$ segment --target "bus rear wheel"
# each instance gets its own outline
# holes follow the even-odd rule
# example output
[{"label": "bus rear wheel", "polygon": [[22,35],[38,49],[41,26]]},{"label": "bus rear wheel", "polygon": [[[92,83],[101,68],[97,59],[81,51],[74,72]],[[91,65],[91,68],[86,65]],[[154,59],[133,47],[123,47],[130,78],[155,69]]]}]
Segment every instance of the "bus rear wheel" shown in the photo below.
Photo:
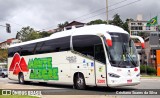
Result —
[{"label": "bus rear wheel", "polygon": [[19,76],[19,84],[24,84],[25,83],[24,78],[24,77],[23,73],[20,73]]},{"label": "bus rear wheel", "polygon": [[75,78],[74,84],[75,88],[81,90],[86,88],[85,80],[83,75],[81,74],[77,74]]}]

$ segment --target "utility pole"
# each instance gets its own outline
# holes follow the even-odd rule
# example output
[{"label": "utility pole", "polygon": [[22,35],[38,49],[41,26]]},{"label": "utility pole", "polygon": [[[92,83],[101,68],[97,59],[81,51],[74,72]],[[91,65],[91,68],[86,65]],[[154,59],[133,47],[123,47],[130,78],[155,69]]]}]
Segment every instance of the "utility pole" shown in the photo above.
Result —
[{"label": "utility pole", "polygon": [[107,24],[109,24],[108,19],[108,0],[106,0],[106,20]]}]

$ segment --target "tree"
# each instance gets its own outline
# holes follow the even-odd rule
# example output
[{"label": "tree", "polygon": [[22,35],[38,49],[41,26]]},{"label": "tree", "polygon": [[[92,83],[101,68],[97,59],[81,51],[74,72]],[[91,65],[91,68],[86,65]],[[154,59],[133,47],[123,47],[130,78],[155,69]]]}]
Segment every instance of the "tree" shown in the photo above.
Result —
[{"label": "tree", "polygon": [[42,38],[45,37],[47,37],[51,35],[53,33],[49,33],[45,31],[43,31],[39,33]]},{"label": "tree", "polygon": [[63,28],[67,25],[69,24],[67,20],[66,22],[58,24],[58,28]]},{"label": "tree", "polygon": [[87,23],[87,25],[91,25],[98,24],[107,24],[107,22],[100,19],[96,19],[98,20],[94,20]]},{"label": "tree", "polygon": [[28,25],[28,27],[24,27],[19,31],[17,33],[16,38],[22,41],[22,42],[32,40],[39,38],[41,38],[41,35],[36,31],[32,28],[31,29]]},{"label": "tree", "polygon": [[4,62],[7,61],[8,56],[8,52],[7,49],[0,49],[0,62]]},{"label": "tree", "polygon": [[118,26],[123,28],[123,21],[121,20],[120,15],[116,14],[113,16],[113,20],[109,22],[111,23],[110,24]]}]

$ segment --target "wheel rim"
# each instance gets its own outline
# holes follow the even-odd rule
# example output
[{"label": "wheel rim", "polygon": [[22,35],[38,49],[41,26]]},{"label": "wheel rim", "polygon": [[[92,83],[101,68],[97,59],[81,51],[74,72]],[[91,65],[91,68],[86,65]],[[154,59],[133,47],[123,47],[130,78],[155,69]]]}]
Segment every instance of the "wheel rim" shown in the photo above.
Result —
[{"label": "wheel rim", "polygon": [[84,83],[83,78],[79,77],[77,81],[77,86],[81,88],[82,87]]},{"label": "wheel rim", "polygon": [[24,79],[23,75],[21,75],[20,80],[21,83],[23,83]]}]

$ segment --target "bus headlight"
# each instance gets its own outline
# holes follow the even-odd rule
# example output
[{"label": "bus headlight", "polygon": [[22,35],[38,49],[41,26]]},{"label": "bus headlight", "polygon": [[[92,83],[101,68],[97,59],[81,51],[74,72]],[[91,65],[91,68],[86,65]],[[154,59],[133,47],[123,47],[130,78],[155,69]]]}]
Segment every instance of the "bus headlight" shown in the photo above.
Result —
[{"label": "bus headlight", "polygon": [[139,73],[135,76],[139,77],[140,75],[140,73]]},{"label": "bus headlight", "polygon": [[119,78],[120,76],[116,74],[112,73],[108,73],[110,77],[112,77]]}]

